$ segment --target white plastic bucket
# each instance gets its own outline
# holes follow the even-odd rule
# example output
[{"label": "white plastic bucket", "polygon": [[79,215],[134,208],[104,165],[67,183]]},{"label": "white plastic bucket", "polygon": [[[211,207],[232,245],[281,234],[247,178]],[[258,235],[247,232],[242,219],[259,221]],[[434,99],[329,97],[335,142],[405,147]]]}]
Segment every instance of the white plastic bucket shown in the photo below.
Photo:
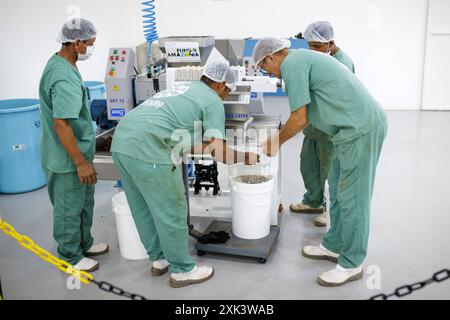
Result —
[{"label": "white plastic bucket", "polygon": [[279,198],[278,188],[279,188],[278,174],[279,170],[279,155],[273,157],[269,157],[265,156],[261,157],[261,163],[267,163],[266,167],[264,170],[265,173],[273,176],[274,183],[274,187],[272,193],[272,201],[271,205],[270,214],[271,225],[278,225]]},{"label": "white plastic bucket", "polygon": [[118,236],[120,253],[123,258],[130,260],[139,260],[148,259],[147,253],[141,241],[134,221],[124,192],[121,192],[112,197],[112,206],[116,221],[116,225]]},{"label": "white plastic bucket", "polygon": [[266,182],[258,184],[248,184],[235,181],[233,178],[230,178],[231,192],[232,216],[232,230],[234,235],[240,238],[252,240],[266,237],[270,232],[270,213],[272,201],[272,194],[274,187],[274,179],[272,178]]},{"label": "white plastic bucket", "polygon": [[274,181],[273,182],[272,199],[270,211],[270,225],[278,225],[279,198],[279,180],[278,182],[279,164],[280,156],[270,157],[262,153],[262,148],[260,148],[255,145],[245,145],[241,144],[236,147],[236,150],[243,152],[247,151],[257,153],[260,155],[260,162],[258,165],[248,166],[241,164],[228,166],[228,170],[230,178],[236,177],[239,175],[259,175],[272,176]]}]

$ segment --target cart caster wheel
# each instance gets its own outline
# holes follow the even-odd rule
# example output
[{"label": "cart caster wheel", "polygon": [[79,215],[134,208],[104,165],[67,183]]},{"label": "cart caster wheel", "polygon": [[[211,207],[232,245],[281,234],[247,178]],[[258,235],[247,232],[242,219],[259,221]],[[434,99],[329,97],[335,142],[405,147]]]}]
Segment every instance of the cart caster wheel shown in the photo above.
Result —
[{"label": "cart caster wheel", "polygon": [[263,258],[259,258],[258,257],[257,262],[261,264],[265,264],[267,261],[267,259]]},{"label": "cart caster wheel", "polygon": [[205,254],[205,252],[201,250],[197,250],[197,255],[200,256],[204,256]]}]

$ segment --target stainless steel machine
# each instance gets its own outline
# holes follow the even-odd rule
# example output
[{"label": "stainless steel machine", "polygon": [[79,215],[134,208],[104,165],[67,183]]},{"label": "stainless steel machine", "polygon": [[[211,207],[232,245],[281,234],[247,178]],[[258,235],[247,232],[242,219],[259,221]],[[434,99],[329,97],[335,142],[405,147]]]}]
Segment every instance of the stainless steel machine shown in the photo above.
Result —
[{"label": "stainless steel machine", "polygon": [[[137,61],[131,48],[115,48],[111,49],[106,72],[107,106],[109,120],[118,121],[134,107],[160,91],[178,84],[199,80],[204,66],[213,61],[230,61],[239,80],[236,92],[232,93],[224,103],[226,116],[226,139],[228,144],[240,148],[247,145],[258,145],[281,128],[280,116],[271,116],[264,113],[264,93],[276,93],[279,89],[278,81],[258,73],[249,64],[248,58],[244,60],[244,49],[248,40],[221,40],[216,43],[213,37],[169,37],[159,39],[160,59],[151,59],[153,65],[148,65],[148,53],[141,45],[137,49]],[[227,231],[232,238],[224,244],[195,244],[199,255],[209,252],[227,254],[257,258],[259,262],[264,263],[269,255],[280,230],[278,217],[282,196],[282,166],[280,165],[277,180],[278,207],[271,214],[271,232],[266,238],[258,240],[244,240],[231,235],[231,215],[230,192],[228,186],[227,166],[215,163],[209,155],[189,155],[188,159],[195,168],[195,172],[189,176],[187,163],[185,169],[185,182],[187,198],[189,205],[188,222],[190,215],[215,219],[204,233],[221,230]],[[114,166],[109,149],[114,132],[114,128],[98,133],[97,140],[98,149],[94,161],[100,180],[118,180],[119,176]],[[189,222],[191,236],[197,238],[202,235]],[[282,165],[282,151],[278,162]],[[143,71],[139,75],[137,70]]]},{"label": "stainless steel machine", "polygon": [[[259,263],[265,263],[267,260],[278,236],[280,231],[279,222],[279,215],[282,210],[282,152],[280,152],[278,161],[280,165],[277,177],[275,177],[275,187],[274,192],[277,196],[277,204],[270,214],[270,222],[271,226],[269,235],[264,238],[256,240],[247,240],[238,238],[233,234],[231,217],[232,215],[228,173],[227,166],[223,164],[218,164],[218,169],[219,175],[218,180],[222,189],[218,196],[212,196],[205,191],[197,195],[193,194],[192,190],[188,190],[190,195],[189,200],[189,216],[198,216],[208,218],[215,217],[203,234],[207,234],[211,232],[226,231],[231,237],[225,244],[203,244],[198,241],[195,245],[198,255],[203,255],[206,253],[215,253],[256,258]],[[251,114],[250,118],[244,122],[236,120],[227,120],[226,124],[227,144],[238,149],[249,148],[258,145],[272,135],[278,132],[281,127],[281,121],[280,117],[261,114]],[[191,235],[198,236],[200,235],[191,225]]]}]

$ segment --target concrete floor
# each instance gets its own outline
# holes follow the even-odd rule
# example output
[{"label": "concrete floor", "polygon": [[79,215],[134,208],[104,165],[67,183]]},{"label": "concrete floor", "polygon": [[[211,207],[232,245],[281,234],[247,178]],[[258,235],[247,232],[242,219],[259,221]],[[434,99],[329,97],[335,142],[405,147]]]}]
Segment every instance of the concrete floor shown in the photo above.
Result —
[{"label": "concrete floor", "polygon": [[[93,274],[97,280],[108,281],[129,291],[140,294],[152,299],[365,299],[381,292],[390,293],[398,286],[428,279],[435,271],[450,267],[450,202],[449,198],[450,182],[450,112],[388,112],[390,128],[379,165],[372,207],[371,231],[368,255],[364,265],[366,273],[364,279],[339,288],[324,288],[315,283],[316,275],[333,267],[331,262],[309,260],[299,255],[303,245],[320,243],[325,230],[313,226],[313,216],[302,216],[285,213],[282,219],[280,236],[267,263],[262,265],[253,260],[211,255],[196,258],[199,264],[208,264],[215,268],[215,277],[207,283],[173,290],[168,284],[168,275],[156,279],[150,275],[150,264],[146,261],[127,261],[120,257],[114,219],[111,208],[111,198],[117,191],[110,182],[99,182],[96,191],[96,203],[93,233],[97,241],[108,241],[112,252],[99,258],[101,268]],[[13,240],[0,234],[0,273],[5,297],[9,299],[121,299],[99,290],[93,285],[82,285],[81,290],[68,290],[66,286],[67,276],[22,248]],[[18,195],[0,195],[0,215],[20,232],[26,234],[43,247],[56,253],[56,245],[52,237],[52,209],[45,188],[34,192]],[[299,173],[298,157],[302,140],[300,136],[286,144],[284,152],[284,204],[287,208],[291,202],[298,201],[304,189]],[[410,298],[419,299],[450,299],[450,280],[439,284],[433,284],[413,294]],[[373,270],[379,270],[381,290],[371,290]],[[204,228],[208,221],[196,217],[193,221],[198,228]],[[190,244],[191,255],[195,255],[194,243],[191,239]]]}]

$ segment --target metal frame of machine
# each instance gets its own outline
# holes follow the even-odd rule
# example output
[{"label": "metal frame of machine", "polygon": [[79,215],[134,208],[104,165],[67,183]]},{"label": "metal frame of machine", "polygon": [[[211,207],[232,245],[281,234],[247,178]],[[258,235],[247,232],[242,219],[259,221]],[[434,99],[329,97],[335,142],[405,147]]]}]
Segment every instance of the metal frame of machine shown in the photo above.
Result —
[{"label": "metal frame of machine", "polygon": [[[279,89],[278,80],[257,73],[253,65],[254,72],[249,72],[250,60],[244,54],[255,40],[221,40],[215,41],[213,37],[205,37],[168,37],[159,40],[159,54],[153,47],[153,53],[163,58],[157,59],[145,57],[148,52],[144,46],[138,46],[135,58],[134,51],[128,48],[112,48],[109,55],[105,82],[106,82],[107,98],[105,102],[109,121],[117,121],[133,108],[160,91],[178,84],[199,80],[204,66],[213,61],[228,61],[237,66],[233,68],[239,80],[236,91],[224,102],[226,117],[227,144],[233,145],[263,142],[269,136],[281,128],[281,118],[264,114],[264,93],[276,93]],[[214,220],[205,232],[223,230],[230,233],[231,238],[226,244],[218,245],[196,243],[196,248],[199,255],[210,252],[257,258],[259,262],[264,263],[269,255],[280,230],[278,224],[278,211],[271,214],[271,232],[266,238],[258,240],[243,240],[232,235],[230,222]],[[101,180],[118,180],[119,176],[114,166],[110,152],[100,149],[96,154],[94,164]],[[193,204],[200,196],[195,188],[190,188],[187,165],[184,167],[187,202]],[[229,191],[219,185],[212,179],[213,194],[218,198],[228,197]],[[97,135],[97,142],[101,145],[113,138],[114,127]],[[280,169],[277,179],[278,197],[281,208],[282,190],[282,152],[280,152]],[[202,234],[195,230],[189,223],[191,236],[198,239]],[[215,169],[205,175],[211,183],[211,176],[216,178],[217,163]],[[188,223],[191,215],[198,213],[196,209],[189,206]],[[214,204],[209,208],[203,208],[210,214],[214,214]],[[137,57],[137,70],[145,71],[138,75],[134,64]],[[208,156],[202,155],[201,159],[208,160]],[[150,60],[153,65],[147,65]],[[197,165],[201,165],[197,158]],[[118,113],[118,109],[124,110]]]}]

